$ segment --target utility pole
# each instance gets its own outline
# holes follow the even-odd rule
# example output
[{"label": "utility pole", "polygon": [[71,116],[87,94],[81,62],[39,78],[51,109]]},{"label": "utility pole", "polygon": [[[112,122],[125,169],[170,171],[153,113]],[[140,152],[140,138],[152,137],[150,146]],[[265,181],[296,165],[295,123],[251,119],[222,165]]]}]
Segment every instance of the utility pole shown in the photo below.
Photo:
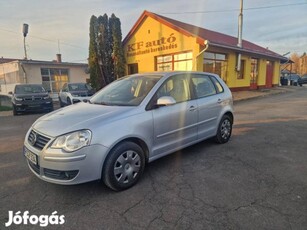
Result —
[{"label": "utility pole", "polygon": [[[243,0],[240,0],[240,11],[238,21],[238,42],[237,46],[240,48],[242,48],[242,38],[243,22]],[[236,70],[239,72],[241,69],[241,53],[238,53],[237,60],[237,66]]]},{"label": "utility pole", "polygon": [[27,60],[27,53],[25,39],[28,33],[28,29],[29,25],[25,23],[23,25],[23,31],[24,41],[23,39],[24,43],[24,49],[25,55],[24,59]]}]

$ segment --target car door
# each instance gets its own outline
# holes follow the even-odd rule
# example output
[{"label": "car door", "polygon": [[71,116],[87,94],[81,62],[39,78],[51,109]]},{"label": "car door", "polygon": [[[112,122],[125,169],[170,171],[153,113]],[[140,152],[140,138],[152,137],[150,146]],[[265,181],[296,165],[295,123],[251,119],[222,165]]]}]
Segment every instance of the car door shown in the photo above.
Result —
[{"label": "car door", "polygon": [[153,156],[166,154],[177,150],[197,140],[197,101],[192,100],[190,88],[190,76],[182,74],[180,75],[176,75],[166,80],[157,92],[155,96],[157,99],[163,96],[170,96],[177,100],[175,104],[157,108],[152,111],[153,115],[154,137]]},{"label": "car door", "polygon": [[223,93],[223,88],[219,83],[214,76],[212,76],[201,74],[192,74],[192,80],[195,91],[195,96],[197,97],[198,115],[198,139],[203,139],[214,136],[217,128],[218,123],[218,119],[222,111]]}]

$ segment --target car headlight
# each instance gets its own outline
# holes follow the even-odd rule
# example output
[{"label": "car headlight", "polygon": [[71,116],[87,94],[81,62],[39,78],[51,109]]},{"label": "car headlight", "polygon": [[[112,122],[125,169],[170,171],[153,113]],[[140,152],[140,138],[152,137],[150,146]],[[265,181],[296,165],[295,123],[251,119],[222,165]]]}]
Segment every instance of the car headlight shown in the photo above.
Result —
[{"label": "car headlight", "polygon": [[23,101],[23,98],[14,97],[15,100],[18,101]]},{"label": "car headlight", "polygon": [[48,95],[46,96],[44,96],[43,99],[46,100],[50,98],[50,96]]},{"label": "car headlight", "polygon": [[57,137],[53,143],[52,142],[51,148],[62,149],[65,151],[70,152],[76,151],[77,150],[81,148],[90,144],[91,136],[91,131],[89,130],[81,130],[79,131],[78,131],[70,133]]},{"label": "car headlight", "polygon": [[74,97],[79,97],[79,94],[77,93],[72,93],[71,95]]}]

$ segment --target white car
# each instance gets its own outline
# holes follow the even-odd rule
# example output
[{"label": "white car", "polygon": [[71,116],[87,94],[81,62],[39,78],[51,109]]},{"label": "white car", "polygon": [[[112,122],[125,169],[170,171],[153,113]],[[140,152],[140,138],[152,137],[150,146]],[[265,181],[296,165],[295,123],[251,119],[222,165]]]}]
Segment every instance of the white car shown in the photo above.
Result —
[{"label": "white car", "polygon": [[74,104],[85,100],[89,100],[91,97],[95,92],[91,86],[85,83],[65,83],[59,93],[59,98],[60,106],[62,107],[66,105]]}]

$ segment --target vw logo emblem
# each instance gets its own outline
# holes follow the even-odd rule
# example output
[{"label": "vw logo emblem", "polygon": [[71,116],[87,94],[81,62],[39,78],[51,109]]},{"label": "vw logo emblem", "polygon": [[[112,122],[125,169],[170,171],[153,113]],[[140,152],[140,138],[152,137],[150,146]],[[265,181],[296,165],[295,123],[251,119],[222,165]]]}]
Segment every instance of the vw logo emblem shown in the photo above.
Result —
[{"label": "vw logo emblem", "polygon": [[35,143],[36,143],[37,139],[37,137],[35,133],[32,133],[32,134],[29,139],[29,142],[33,147]]}]

